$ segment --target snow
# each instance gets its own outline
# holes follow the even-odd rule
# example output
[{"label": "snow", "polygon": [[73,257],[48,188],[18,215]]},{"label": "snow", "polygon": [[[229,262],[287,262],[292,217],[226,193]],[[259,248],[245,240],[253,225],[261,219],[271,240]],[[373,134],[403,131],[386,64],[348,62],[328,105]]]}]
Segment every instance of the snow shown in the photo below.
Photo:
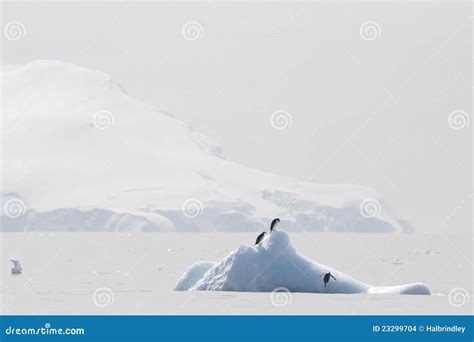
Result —
[{"label": "snow", "polygon": [[[288,233],[281,231],[274,231],[273,233],[265,237],[262,244],[252,247],[243,245],[217,263],[207,262],[200,262],[193,265],[179,280],[175,290],[220,291],[270,292],[281,287],[292,292],[323,293],[384,293],[430,295],[430,291],[426,285],[419,283],[395,286],[374,286],[363,283],[339,271],[313,261],[299,254],[291,243]],[[325,288],[321,276],[328,272],[332,273],[336,280],[331,279]]]},{"label": "snow", "polygon": [[176,286],[175,290],[180,291],[184,291],[189,289],[195,285],[203,276],[204,274],[216,264],[215,262],[205,261],[199,261],[191,266],[189,270],[181,277]]},{"label": "snow", "polygon": [[[40,60],[17,66],[4,66],[1,73],[2,97],[2,186],[0,193],[0,231],[7,231],[241,231],[259,231],[268,224],[268,219],[278,216],[287,231],[400,232],[413,231],[413,227],[404,219],[393,216],[387,205],[373,189],[355,185],[318,185],[249,168],[226,158],[219,144],[166,112],[132,98],[105,73],[58,61]],[[361,215],[360,205],[368,199],[375,199],[380,206],[378,216]],[[20,204],[14,212],[8,213],[9,205],[13,201]]]},{"label": "snow", "polygon": [[[455,288],[463,288],[472,293],[472,268],[468,258],[472,250],[472,238],[470,233],[429,234],[425,233],[402,234],[338,233],[290,233],[291,242],[298,252],[313,260],[349,274],[366,283],[381,285],[405,284],[419,281],[429,285],[432,296],[404,296],[388,293],[367,293],[339,294],[291,292],[291,301],[285,306],[273,306],[271,292],[193,291],[174,291],[177,281],[190,266],[200,260],[218,261],[242,244],[253,245],[256,232],[236,232],[168,233],[152,234],[142,233],[72,232],[49,234],[33,233],[0,233],[1,252],[0,271],[3,315],[60,315],[64,314],[111,315],[242,315],[402,315],[408,313],[416,315],[472,315],[471,301],[461,306],[451,306],[448,294]],[[114,303],[106,307],[97,307],[92,299],[96,289],[104,287],[111,288],[115,298]],[[23,273],[12,276],[10,256],[22,261]],[[414,254],[420,248],[438,250],[438,254]],[[403,259],[404,265],[393,265],[385,260]],[[175,248],[175,253],[168,253],[167,248]],[[332,279],[327,285],[333,286]],[[216,254],[219,249],[224,254]],[[132,249],[136,253],[128,253]]]}]

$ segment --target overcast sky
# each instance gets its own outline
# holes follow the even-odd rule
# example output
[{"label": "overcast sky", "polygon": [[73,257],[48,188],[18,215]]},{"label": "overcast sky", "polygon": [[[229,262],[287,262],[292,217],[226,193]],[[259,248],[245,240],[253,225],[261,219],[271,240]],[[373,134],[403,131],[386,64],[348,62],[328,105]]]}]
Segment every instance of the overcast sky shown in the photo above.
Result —
[{"label": "overcast sky", "polygon": [[[222,145],[227,156],[249,166],[320,183],[356,183],[376,188],[393,211],[410,220],[418,231],[470,231],[472,227],[472,123],[467,126],[462,120],[449,122],[449,114],[472,121],[472,11],[470,3],[364,3],[196,3],[38,3],[2,3],[2,27],[14,20],[24,25],[24,37],[14,41],[2,38],[2,64],[20,64],[35,59],[59,59],[106,72],[130,94],[172,114],[211,136]],[[270,122],[274,111],[290,120]]]}]

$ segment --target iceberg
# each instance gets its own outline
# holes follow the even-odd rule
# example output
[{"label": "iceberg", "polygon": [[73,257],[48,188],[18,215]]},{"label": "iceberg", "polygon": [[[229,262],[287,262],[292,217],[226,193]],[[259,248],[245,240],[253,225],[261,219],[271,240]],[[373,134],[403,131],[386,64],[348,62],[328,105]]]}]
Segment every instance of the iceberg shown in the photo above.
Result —
[{"label": "iceberg", "polygon": [[[344,273],[309,259],[299,253],[291,243],[288,233],[283,231],[274,231],[273,233],[265,237],[262,243],[253,247],[243,245],[218,262],[199,262],[191,266],[178,281],[175,290],[180,291],[192,290],[201,291],[270,292],[283,288],[292,292],[319,293],[340,293],[344,294],[363,293],[384,293],[422,295],[431,295],[430,289],[424,284],[419,283],[391,286],[374,286],[359,281]],[[332,279],[325,285],[322,278],[329,271],[337,280]]]}]

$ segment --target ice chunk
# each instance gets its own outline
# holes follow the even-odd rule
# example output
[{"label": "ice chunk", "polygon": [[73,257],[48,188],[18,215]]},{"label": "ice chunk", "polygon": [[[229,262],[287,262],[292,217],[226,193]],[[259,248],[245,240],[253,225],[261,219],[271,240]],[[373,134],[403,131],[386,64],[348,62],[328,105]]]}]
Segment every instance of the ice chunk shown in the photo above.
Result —
[{"label": "ice chunk", "polygon": [[[253,247],[242,245],[217,263],[209,262],[200,262],[193,265],[179,280],[175,290],[229,291],[269,292],[282,287],[294,292],[321,293],[386,293],[409,294],[430,294],[430,291],[426,285],[420,283],[386,287],[369,285],[354,279],[348,275],[326,266],[315,262],[299,254],[293,246],[287,233],[283,231],[275,231],[265,238],[262,244]],[[325,286],[322,276],[328,272],[332,273],[336,280],[332,279]]]},{"label": "ice chunk", "polygon": [[11,273],[15,275],[16,274],[21,274],[22,272],[22,268],[19,260],[12,258],[8,259],[13,263],[13,266],[11,270]]},{"label": "ice chunk", "polygon": [[188,271],[180,278],[176,286],[175,290],[180,291],[184,291],[189,289],[195,285],[197,281],[201,279],[206,272],[213,267],[217,263],[206,261],[201,261],[192,265]]}]

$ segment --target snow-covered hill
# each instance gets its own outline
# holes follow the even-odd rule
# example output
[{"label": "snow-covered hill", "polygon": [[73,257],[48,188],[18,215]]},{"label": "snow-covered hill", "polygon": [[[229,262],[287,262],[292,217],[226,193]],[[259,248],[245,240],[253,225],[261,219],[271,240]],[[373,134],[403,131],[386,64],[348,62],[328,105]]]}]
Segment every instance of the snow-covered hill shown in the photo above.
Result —
[{"label": "snow-covered hill", "polygon": [[392,217],[381,200],[373,190],[356,185],[318,185],[249,168],[225,158],[219,145],[185,123],[164,112],[131,97],[106,74],[59,61],[36,61],[20,66],[4,66],[1,73],[2,96],[1,231],[174,231],[254,231],[263,229],[271,218],[279,215],[286,230],[375,232],[412,231],[411,225],[405,221]]}]

